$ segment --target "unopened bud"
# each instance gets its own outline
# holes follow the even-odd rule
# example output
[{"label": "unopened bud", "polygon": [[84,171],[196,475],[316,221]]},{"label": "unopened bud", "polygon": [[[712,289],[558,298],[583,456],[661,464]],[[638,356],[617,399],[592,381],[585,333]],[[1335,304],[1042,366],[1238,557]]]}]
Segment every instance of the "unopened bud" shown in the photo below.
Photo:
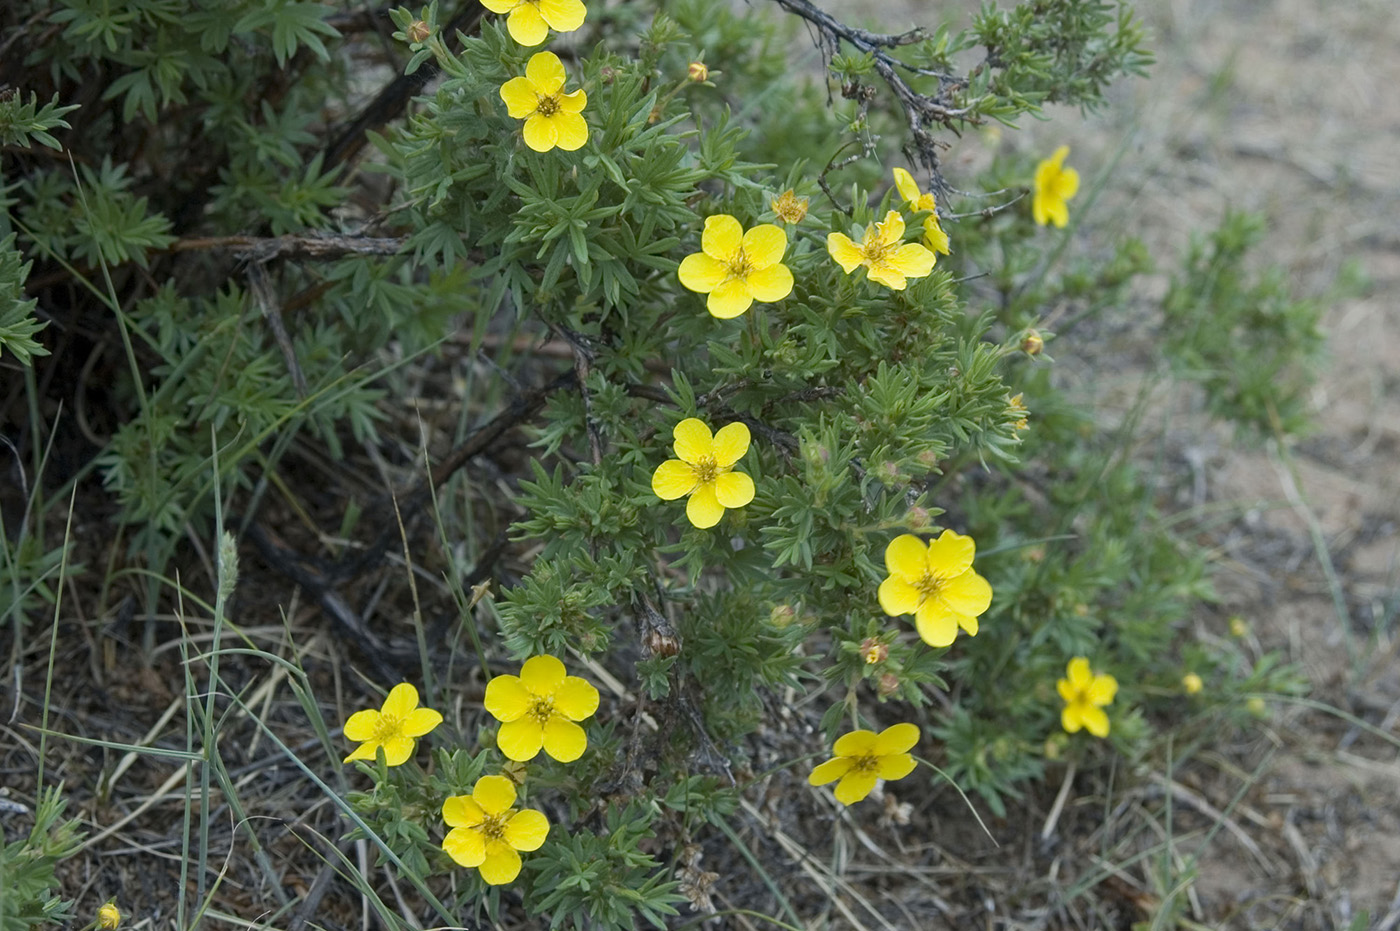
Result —
[{"label": "unopened bud", "polygon": [[777,626],[786,626],[794,621],[796,617],[796,609],[790,605],[775,605],[770,612],[770,621]]},{"label": "unopened bud", "polygon": [[867,638],[861,643],[860,650],[866,663],[871,665],[885,661],[888,657],[888,646],[874,638]]},{"label": "unopened bud", "polygon": [[1239,638],[1245,637],[1249,632],[1249,625],[1242,617],[1234,616],[1229,619],[1229,630],[1232,636]]},{"label": "unopened bud", "polygon": [[697,83],[703,83],[709,79],[709,68],[702,62],[691,62],[688,66],[688,77],[690,81]]},{"label": "unopened bud", "polygon": [[889,671],[881,675],[878,680],[877,690],[880,695],[884,697],[888,697],[894,694],[899,690],[900,682],[899,677]]},{"label": "unopened bud", "polygon": [[1250,714],[1258,718],[1263,718],[1267,717],[1268,711],[1266,703],[1262,698],[1256,696],[1248,699],[1246,703],[1246,708]]},{"label": "unopened bud", "polygon": [[915,530],[923,530],[929,527],[931,520],[931,516],[928,510],[921,507],[915,506],[910,508],[906,514],[905,524],[908,529]]},{"label": "unopened bud", "polygon": [[606,85],[613,83],[617,75],[617,69],[610,65],[603,65],[598,72],[600,81]]},{"label": "unopened bud", "polygon": [[523,786],[526,780],[527,772],[527,766],[522,762],[506,760],[501,769],[501,774],[505,776],[517,787]]},{"label": "unopened bud", "polygon": [[1019,347],[1029,355],[1033,356],[1038,355],[1042,352],[1044,344],[1043,339],[1037,331],[1032,328],[1023,339]]},{"label": "unopened bud", "polygon": [[113,901],[109,901],[98,908],[97,921],[98,927],[107,931],[113,931],[118,928],[122,915]]},{"label": "unopened bud", "polygon": [[432,34],[432,28],[426,21],[420,20],[415,20],[408,28],[406,34],[410,42],[415,43],[421,43],[427,40]]},{"label": "unopened bud", "polygon": [[1182,678],[1181,683],[1184,690],[1188,695],[1194,695],[1200,693],[1203,688],[1203,679],[1197,674],[1193,672],[1187,674]]}]

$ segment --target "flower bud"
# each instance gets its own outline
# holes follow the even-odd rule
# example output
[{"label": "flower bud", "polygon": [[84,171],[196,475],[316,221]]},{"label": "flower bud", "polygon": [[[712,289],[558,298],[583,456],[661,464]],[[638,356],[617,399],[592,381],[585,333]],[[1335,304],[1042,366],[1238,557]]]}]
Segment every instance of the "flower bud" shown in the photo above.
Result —
[{"label": "flower bud", "polygon": [[883,697],[888,697],[894,694],[899,690],[900,684],[899,678],[893,673],[889,672],[885,672],[878,678],[877,691]]},{"label": "flower bud", "polygon": [[709,79],[709,71],[706,65],[702,62],[691,62],[688,66],[688,79],[693,82],[698,83],[703,83]]},{"label": "flower bud", "polygon": [[793,622],[796,617],[796,609],[790,605],[775,605],[770,612],[770,622],[776,626],[783,627]]},{"label": "flower bud", "polygon": [[798,198],[793,189],[789,188],[771,201],[771,207],[778,218],[787,224],[797,224],[804,219],[808,211],[809,199],[805,197]]},{"label": "flower bud", "polygon": [[1188,695],[1195,695],[1202,691],[1203,687],[1203,681],[1199,675],[1191,671],[1182,677],[1181,683],[1184,690]]},{"label": "flower bud", "polygon": [[108,901],[98,909],[97,922],[98,927],[107,931],[113,931],[118,928],[122,917],[119,910],[112,901]]},{"label": "flower bud", "polygon": [[1246,708],[1250,714],[1258,718],[1265,718],[1268,714],[1267,706],[1263,698],[1256,696],[1249,698],[1246,702]]},{"label": "flower bud", "polygon": [[928,510],[922,507],[914,506],[907,511],[905,521],[905,525],[909,530],[919,531],[927,529],[931,523],[931,516]]},{"label": "flower bud", "polygon": [[867,638],[860,644],[860,651],[866,663],[871,665],[885,661],[888,657],[888,646],[874,638]]},{"label": "flower bud", "polygon": [[1038,355],[1042,352],[1044,343],[1043,339],[1036,330],[1031,329],[1023,339],[1019,347],[1029,355],[1034,356]]},{"label": "flower bud", "polygon": [[407,37],[411,43],[421,43],[427,40],[432,34],[432,28],[428,23],[422,20],[415,20],[408,28],[406,33]]},{"label": "flower bud", "polygon": [[1239,638],[1245,637],[1249,632],[1249,625],[1242,617],[1234,616],[1229,619],[1229,630],[1232,636]]}]

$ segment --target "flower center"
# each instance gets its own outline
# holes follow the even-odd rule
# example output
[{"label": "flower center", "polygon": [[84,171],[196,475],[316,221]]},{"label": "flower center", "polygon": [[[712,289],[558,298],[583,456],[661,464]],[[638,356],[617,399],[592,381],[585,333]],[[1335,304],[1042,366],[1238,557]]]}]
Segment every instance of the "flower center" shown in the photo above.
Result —
[{"label": "flower center", "polygon": [[691,464],[700,485],[712,483],[720,473],[719,467],[713,457],[705,457]]},{"label": "flower center", "polygon": [[874,772],[879,770],[880,757],[872,755],[866,755],[852,758],[853,766],[851,771],[858,772]]},{"label": "flower center", "polygon": [[943,585],[943,580],[929,572],[926,571],[914,587],[923,595],[924,599],[929,599],[938,595]]},{"label": "flower center", "polygon": [[751,263],[741,247],[728,262],[728,269],[731,278],[742,280],[746,279],[754,270]]},{"label": "flower center", "polygon": [[883,262],[886,254],[890,251],[892,244],[888,244],[878,235],[863,243],[861,249],[867,263],[873,266]]},{"label": "flower center", "polygon": [[374,728],[374,737],[376,741],[381,742],[397,736],[401,728],[402,722],[399,717],[382,713]]},{"label": "flower center", "polygon": [[476,828],[489,840],[503,840],[506,828],[506,824],[513,810],[489,816]]},{"label": "flower center", "polygon": [[537,111],[541,116],[550,117],[559,111],[560,107],[557,95],[550,95],[546,96],[537,94]]},{"label": "flower center", "polygon": [[552,701],[545,699],[536,699],[529,711],[527,715],[537,721],[540,726],[544,726],[555,714]]}]

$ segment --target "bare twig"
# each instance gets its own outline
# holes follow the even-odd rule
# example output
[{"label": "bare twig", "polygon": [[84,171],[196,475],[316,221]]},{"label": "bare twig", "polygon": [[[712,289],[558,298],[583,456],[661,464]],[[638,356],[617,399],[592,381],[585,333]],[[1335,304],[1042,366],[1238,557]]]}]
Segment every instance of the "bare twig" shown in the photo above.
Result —
[{"label": "bare twig", "polygon": [[164,251],[175,252],[214,250],[231,250],[255,262],[264,263],[276,258],[307,259],[336,259],[351,255],[393,255],[399,253],[407,241],[407,237],[372,237],[328,234],[324,235],[287,235],[276,237],[234,236],[178,239]]}]

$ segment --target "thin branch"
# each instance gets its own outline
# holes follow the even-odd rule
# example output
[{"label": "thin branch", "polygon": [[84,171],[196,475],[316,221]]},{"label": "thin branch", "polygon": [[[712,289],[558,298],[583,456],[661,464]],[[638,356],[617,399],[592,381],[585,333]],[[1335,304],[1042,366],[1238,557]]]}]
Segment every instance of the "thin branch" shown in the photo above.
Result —
[{"label": "thin branch", "polygon": [[211,250],[232,250],[254,262],[263,263],[275,258],[308,259],[336,259],[351,255],[394,255],[399,253],[407,242],[407,237],[369,237],[352,234],[327,234],[323,235],[286,235],[278,237],[233,236],[179,239],[163,251],[180,252]]}]

